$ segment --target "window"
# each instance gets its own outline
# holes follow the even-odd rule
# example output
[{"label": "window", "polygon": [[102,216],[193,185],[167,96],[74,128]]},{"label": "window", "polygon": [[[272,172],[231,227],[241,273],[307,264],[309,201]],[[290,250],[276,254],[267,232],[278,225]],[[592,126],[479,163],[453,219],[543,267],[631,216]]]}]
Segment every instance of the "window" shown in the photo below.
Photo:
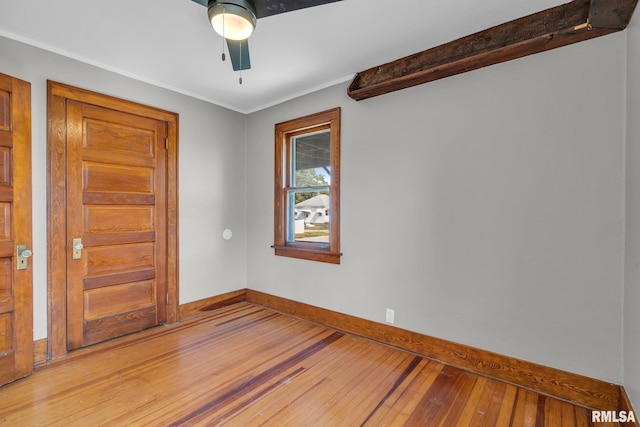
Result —
[{"label": "window", "polygon": [[274,223],[275,229],[274,244],[275,254],[285,256],[339,264],[341,255],[339,247],[340,155],[340,107],[327,111],[277,124],[275,128],[275,162]]}]

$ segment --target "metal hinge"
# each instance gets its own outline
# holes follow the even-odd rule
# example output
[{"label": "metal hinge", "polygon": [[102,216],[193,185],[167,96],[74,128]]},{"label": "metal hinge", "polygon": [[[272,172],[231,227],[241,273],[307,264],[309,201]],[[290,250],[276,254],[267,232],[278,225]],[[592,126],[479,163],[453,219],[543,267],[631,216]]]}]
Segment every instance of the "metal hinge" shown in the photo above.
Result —
[{"label": "metal hinge", "polygon": [[168,150],[169,148],[169,139],[167,136],[165,139],[165,149]]},{"label": "metal hinge", "polygon": [[170,294],[166,293],[166,305],[170,304],[169,303],[169,295]]}]

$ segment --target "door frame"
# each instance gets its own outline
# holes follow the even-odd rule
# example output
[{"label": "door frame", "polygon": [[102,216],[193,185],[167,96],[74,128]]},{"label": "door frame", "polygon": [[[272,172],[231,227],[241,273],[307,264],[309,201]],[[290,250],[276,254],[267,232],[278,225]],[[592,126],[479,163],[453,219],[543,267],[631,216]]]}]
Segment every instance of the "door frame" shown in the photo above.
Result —
[{"label": "door frame", "polygon": [[64,356],[67,352],[67,291],[66,287],[67,253],[67,243],[66,156],[66,101],[72,100],[164,121],[168,126],[167,175],[167,323],[174,323],[179,320],[178,231],[178,114],[68,85],[48,80],[47,85],[47,151],[48,167],[47,174],[48,244],[48,359]]}]

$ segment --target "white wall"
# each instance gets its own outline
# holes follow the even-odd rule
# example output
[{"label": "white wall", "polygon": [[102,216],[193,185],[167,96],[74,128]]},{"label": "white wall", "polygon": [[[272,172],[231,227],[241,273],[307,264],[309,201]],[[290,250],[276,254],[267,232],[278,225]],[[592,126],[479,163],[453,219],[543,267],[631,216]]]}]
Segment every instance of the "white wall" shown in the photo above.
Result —
[{"label": "white wall", "polygon": [[[103,70],[48,52],[0,37],[0,72],[31,82],[32,87],[33,169],[34,332],[34,338],[39,339],[47,336],[46,197],[46,172],[47,168],[46,145],[46,80],[48,79],[107,94],[179,113],[179,174],[180,302],[184,303],[246,287],[246,242],[244,230],[246,217],[244,119],[243,115],[185,96]],[[233,229],[234,237],[229,241],[222,240],[221,233],[226,228]]]},{"label": "white wall", "polygon": [[627,51],[628,58],[627,81],[627,126],[626,173],[627,180],[626,239],[626,256],[624,308],[624,382],[625,388],[631,399],[635,410],[640,412],[640,119],[640,52],[640,18],[637,10],[627,31]]},{"label": "white wall", "polygon": [[[617,383],[622,381],[622,322],[624,202],[624,146],[625,34],[616,34],[356,103],[347,97],[345,83],[251,115],[247,126],[247,196],[253,206],[271,206],[273,194],[273,124],[337,106],[342,106],[342,264],[338,266],[273,256],[273,215],[269,213],[247,218],[247,275],[249,288],[376,321],[384,322],[385,307],[395,309],[396,326]],[[362,207],[371,208],[370,200],[380,200],[373,216],[364,214]]]}]

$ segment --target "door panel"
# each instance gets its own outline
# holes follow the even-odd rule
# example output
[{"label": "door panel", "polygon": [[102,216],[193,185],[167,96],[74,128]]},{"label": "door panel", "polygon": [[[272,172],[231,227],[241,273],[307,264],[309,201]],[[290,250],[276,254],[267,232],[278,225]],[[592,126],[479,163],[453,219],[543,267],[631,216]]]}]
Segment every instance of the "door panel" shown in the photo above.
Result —
[{"label": "door panel", "polygon": [[89,234],[114,233],[121,232],[144,231],[155,231],[155,214],[153,206],[120,206],[116,207],[103,205],[101,206],[86,206],[84,219],[85,223],[85,232]]},{"label": "door panel", "polygon": [[31,141],[30,84],[4,75],[0,73],[0,385],[28,375],[32,372],[33,360],[33,338],[32,275],[31,258],[26,269],[17,270],[17,244],[25,244],[31,249]]},{"label": "door panel", "polygon": [[12,83],[10,77],[4,75],[0,75],[1,84],[0,91],[0,130],[10,132],[11,130],[11,97],[12,89],[11,85]]},{"label": "door panel", "polygon": [[[66,107],[67,113],[67,239],[69,247],[67,265],[68,349],[73,349],[163,323],[166,319],[166,234],[166,122],[76,101],[69,100]],[[74,259],[71,246],[74,239],[81,239],[83,247],[79,259]]]}]

